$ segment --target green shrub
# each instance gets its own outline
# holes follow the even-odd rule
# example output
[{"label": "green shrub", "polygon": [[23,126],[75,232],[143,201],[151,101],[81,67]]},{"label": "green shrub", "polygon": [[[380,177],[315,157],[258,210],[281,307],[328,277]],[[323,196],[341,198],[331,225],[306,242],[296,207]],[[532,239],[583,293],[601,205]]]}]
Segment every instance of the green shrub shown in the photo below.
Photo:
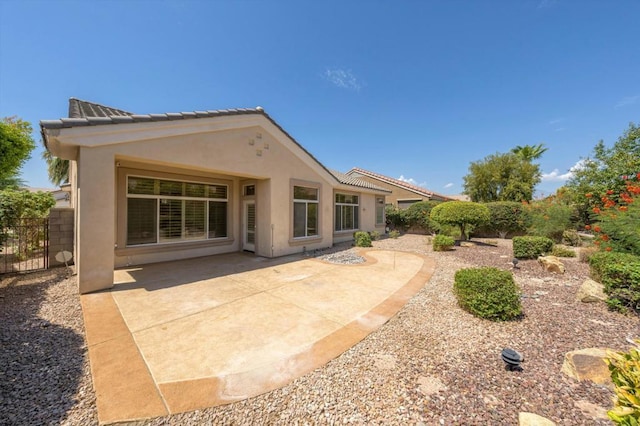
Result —
[{"label": "green shrub", "polygon": [[493,321],[502,321],[514,319],[521,315],[522,309],[520,298],[520,292],[510,272],[491,267],[460,269],[455,274],[454,292],[461,307],[476,316]]},{"label": "green shrub", "polygon": [[[640,353],[637,346],[635,348],[631,348],[629,352],[609,352],[605,362],[607,363],[615,389],[616,399],[614,408],[607,413],[610,419],[618,425],[636,425],[640,424]],[[636,345],[640,344],[640,341],[636,341]]]},{"label": "green shrub", "polygon": [[524,259],[533,259],[550,252],[554,244],[552,240],[546,237],[534,236],[513,237],[513,254],[515,258]]},{"label": "green shrub", "polygon": [[626,253],[609,252],[603,251],[599,251],[594,253],[589,257],[590,275],[593,280],[600,282],[602,282],[604,270],[607,265],[616,264],[634,263],[640,261],[640,257]]},{"label": "green shrub", "polygon": [[430,213],[433,207],[434,207],[440,203],[436,201],[422,201],[410,205],[407,209],[402,211],[404,218],[404,222],[408,228],[417,228],[429,233],[435,232],[435,224],[430,219]]},{"label": "green shrub", "polygon": [[392,228],[403,229],[408,226],[404,209],[403,211],[391,205],[390,206],[386,206],[385,211],[385,216],[387,225]]},{"label": "green shrub", "polygon": [[358,247],[372,247],[371,237],[368,232],[360,231],[354,233],[355,245]]},{"label": "green shrub", "polygon": [[394,240],[400,236],[400,231],[399,231],[395,229],[393,231],[389,231],[389,238],[393,238]]},{"label": "green shrub", "polygon": [[576,230],[566,230],[563,232],[562,239],[562,243],[573,247],[579,247],[581,244],[582,240],[580,236]]},{"label": "green shrub", "polygon": [[379,232],[377,231],[373,231],[369,232],[371,239],[375,241],[379,240],[381,236]]},{"label": "green shrub", "polygon": [[490,221],[479,230],[486,231],[501,238],[505,238],[509,234],[524,232],[527,228],[529,217],[528,212],[523,204],[518,202],[502,201],[485,203],[490,213]]},{"label": "green shrub", "polygon": [[432,246],[434,251],[447,251],[456,244],[454,238],[446,235],[438,234],[432,240]]},{"label": "green shrub", "polygon": [[563,245],[554,245],[552,249],[551,253],[553,256],[562,257],[576,257],[576,252],[570,248]]},{"label": "green shrub", "polygon": [[599,252],[592,255],[589,261],[591,278],[602,283],[604,287],[604,291],[608,296],[607,303],[611,309],[624,312],[630,309],[636,313],[640,312],[640,257],[625,253],[607,252]]}]

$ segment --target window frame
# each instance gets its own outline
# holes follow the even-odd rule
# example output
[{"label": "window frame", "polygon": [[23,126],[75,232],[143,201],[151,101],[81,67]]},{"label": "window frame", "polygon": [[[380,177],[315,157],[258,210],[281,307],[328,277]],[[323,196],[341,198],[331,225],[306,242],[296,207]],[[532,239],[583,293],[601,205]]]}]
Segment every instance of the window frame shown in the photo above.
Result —
[{"label": "window frame", "polygon": [[[386,225],[385,210],[386,210],[385,201],[385,197],[383,196],[375,196],[375,222],[376,226],[379,226]],[[378,212],[379,214],[378,209],[382,210],[381,211],[381,219],[379,222],[378,217],[379,219]]]},{"label": "window frame", "polygon": [[[124,174],[124,196],[125,200],[124,215],[126,223],[124,231],[124,248],[132,248],[151,247],[189,243],[226,240],[230,239],[230,197],[232,188],[230,184],[206,179],[199,180],[195,177],[169,176],[158,176],[153,174],[128,173]],[[151,199],[156,200],[156,215],[154,219],[155,231],[155,242],[129,244],[129,199]],[[180,201],[180,238],[163,238],[161,231],[161,207],[163,200],[170,201]],[[187,205],[189,201],[202,202],[204,209],[203,224],[203,236],[194,238],[186,237]],[[211,223],[210,206],[211,202],[225,203],[226,216],[225,221],[225,235],[217,237],[211,237],[209,228]],[[187,196],[187,184],[203,185],[207,191],[208,187],[225,187],[225,198],[205,195],[201,196]],[[129,182],[131,178],[148,179],[153,181],[153,194],[140,194],[130,193]],[[165,195],[161,194],[160,186],[162,181],[181,183],[183,195]]]},{"label": "window frame", "polygon": [[[318,186],[302,184],[303,183],[294,183],[291,188],[292,194],[292,202],[291,233],[293,240],[306,240],[312,238],[320,238],[320,189]],[[296,205],[300,206],[304,206],[304,212],[305,216],[304,223],[304,235],[296,236]],[[296,198],[296,188],[302,188],[315,191],[315,199],[305,198]],[[315,206],[315,223],[315,234],[309,235],[309,206],[311,205]]]},{"label": "window frame", "polygon": [[[334,232],[353,232],[359,230],[360,220],[360,203],[361,199],[360,195],[340,192],[336,192],[334,195]],[[352,215],[353,226],[349,228],[344,227],[343,221],[345,220],[345,210],[350,209],[352,210],[351,216]],[[356,203],[346,201],[348,197],[356,199]],[[339,196],[343,196],[344,200],[339,202]],[[338,223],[338,218],[340,219],[340,223]]]}]

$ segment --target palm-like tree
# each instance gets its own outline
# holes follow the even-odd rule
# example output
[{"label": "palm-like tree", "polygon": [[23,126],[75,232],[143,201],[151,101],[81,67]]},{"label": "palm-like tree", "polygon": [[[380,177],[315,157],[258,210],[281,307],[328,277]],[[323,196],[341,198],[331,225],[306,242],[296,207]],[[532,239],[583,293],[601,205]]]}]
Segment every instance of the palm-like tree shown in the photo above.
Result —
[{"label": "palm-like tree", "polygon": [[57,157],[54,157],[49,150],[45,149],[41,157],[47,162],[47,168],[49,179],[54,185],[59,186],[64,183],[68,183],[69,179],[69,160],[65,160]]},{"label": "palm-like tree", "polygon": [[544,152],[548,150],[543,143],[536,145],[526,145],[522,146],[518,145],[510,151],[523,160],[529,162],[540,158]]}]

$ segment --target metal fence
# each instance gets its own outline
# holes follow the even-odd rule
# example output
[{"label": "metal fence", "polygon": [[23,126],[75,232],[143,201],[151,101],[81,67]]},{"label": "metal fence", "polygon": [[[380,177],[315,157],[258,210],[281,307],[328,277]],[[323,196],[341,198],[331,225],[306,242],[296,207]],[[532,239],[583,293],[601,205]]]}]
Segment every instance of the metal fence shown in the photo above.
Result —
[{"label": "metal fence", "polygon": [[8,226],[0,227],[0,274],[6,274],[47,269],[49,260],[48,251],[49,244],[48,225],[49,221],[48,218],[23,218]]}]

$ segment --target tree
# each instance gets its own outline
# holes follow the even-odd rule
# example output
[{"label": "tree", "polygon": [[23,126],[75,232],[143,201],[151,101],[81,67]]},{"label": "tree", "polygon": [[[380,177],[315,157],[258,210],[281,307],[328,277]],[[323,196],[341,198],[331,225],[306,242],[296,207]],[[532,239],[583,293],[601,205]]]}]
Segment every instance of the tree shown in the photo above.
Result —
[{"label": "tree", "polygon": [[598,142],[594,148],[592,156],[582,160],[581,165],[573,171],[573,176],[566,184],[567,188],[574,191],[584,199],[586,193],[603,194],[609,190],[618,195],[626,190],[626,181],[636,177],[640,171],[640,128],[632,123],[623,135],[616,141],[612,147],[607,148],[602,140]]},{"label": "tree", "polygon": [[512,152],[504,154],[498,153],[487,156],[483,160],[470,163],[469,172],[464,178],[464,193],[470,196],[471,200],[475,202],[514,201],[519,202],[532,200],[535,186],[540,182],[541,174],[539,165],[524,160],[519,156]]},{"label": "tree", "polygon": [[540,158],[544,152],[548,150],[542,143],[537,145],[526,145],[522,146],[518,145],[510,151],[515,154],[519,157],[525,161],[530,162]]},{"label": "tree", "polygon": [[18,176],[20,169],[23,164],[30,156],[30,152],[35,148],[35,144],[31,135],[32,129],[31,124],[16,117],[5,117],[0,122],[0,183],[1,187],[12,186],[19,182]]},{"label": "tree", "polygon": [[450,201],[439,204],[432,209],[430,215],[431,220],[444,225],[450,225],[459,227],[461,234],[461,239],[467,240],[467,230],[469,226],[479,226],[488,222],[490,217],[489,209],[485,205],[473,202],[459,201]]},{"label": "tree", "polygon": [[59,186],[69,181],[69,160],[65,160],[57,157],[54,157],[48,149],[45,149],[42,155],[42,157],[47,164],[47,170],[49,179],[54,185]]}]

